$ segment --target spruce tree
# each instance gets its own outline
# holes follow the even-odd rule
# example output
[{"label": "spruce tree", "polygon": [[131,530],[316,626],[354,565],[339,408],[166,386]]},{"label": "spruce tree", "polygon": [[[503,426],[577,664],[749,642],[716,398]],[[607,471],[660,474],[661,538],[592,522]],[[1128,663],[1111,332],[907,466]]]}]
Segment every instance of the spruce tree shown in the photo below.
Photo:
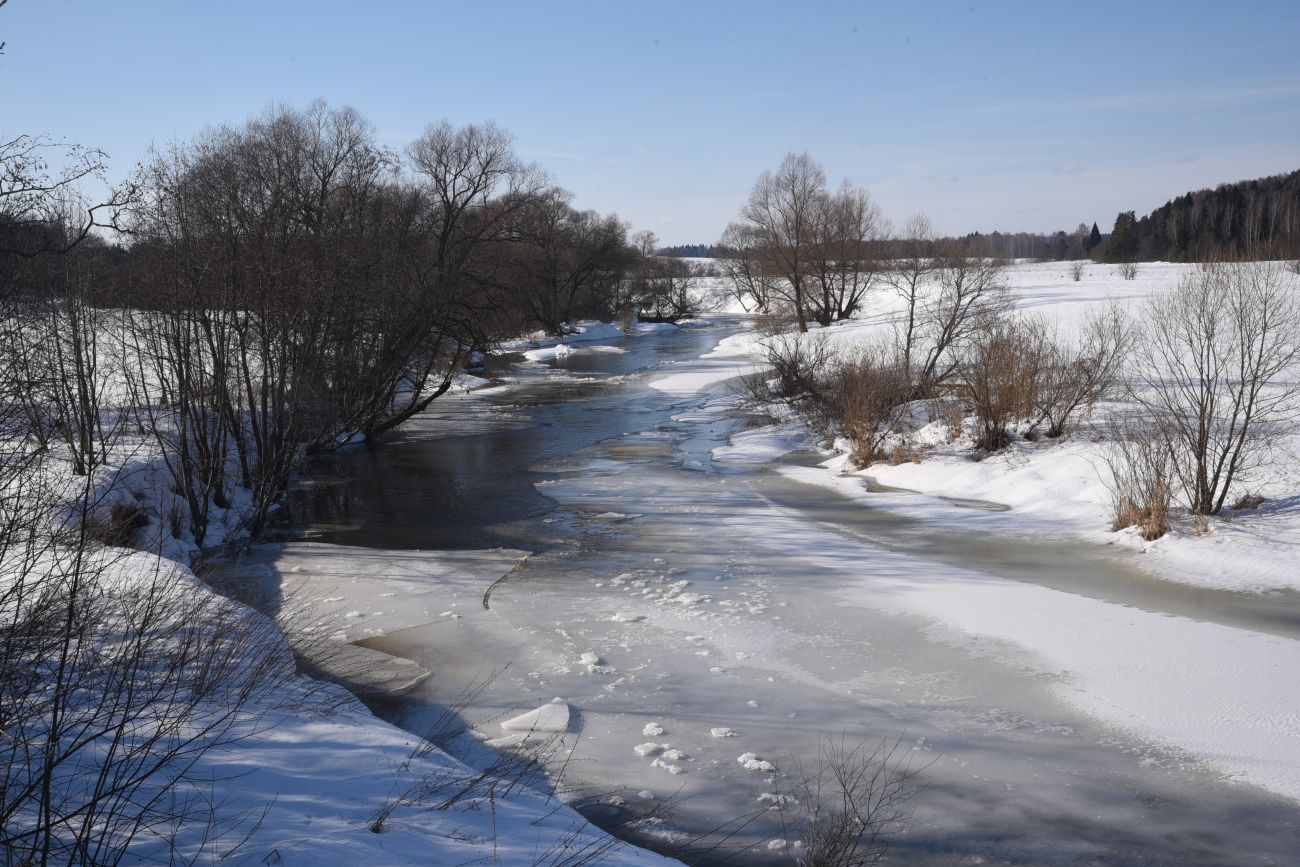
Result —
[{"label": "spruce tree", "polygon": [[1134,260],[1139,250],[1140,240],[1137,229],[1137,221],[1134,211],[1126,211],[1117,215],[1109,244],[1108,257],[1113,262],[1129,262]]}]

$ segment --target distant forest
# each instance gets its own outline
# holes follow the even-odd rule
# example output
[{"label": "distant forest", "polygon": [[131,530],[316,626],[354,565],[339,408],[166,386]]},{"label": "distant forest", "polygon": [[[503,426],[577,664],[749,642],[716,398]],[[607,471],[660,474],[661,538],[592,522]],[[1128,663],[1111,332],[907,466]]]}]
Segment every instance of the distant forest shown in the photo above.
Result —
[{"label": "distant forest", "polygon": [[1154,260],[1195,261],[1225,257],[1278,258],[1300,258],[1300,170],[1288,174],[1239,182],[1188,193],[1174,199],[1139,220],[1132,210],[1118,214],[1106,248],[1107,257],[1112,261]]},{"label": "distant forest", "polygon": [[[959,241],[965,249],[995,258],[1013,259],[1068,260],[1088,258],[1112,262],[1141,261],[1202,261],[1225,258],[1300,259],[1300,170],[1287,174],[1225,184],[1180,195],[1140,219],[1133,210],[1118,213],[1110,233],[1102,233],[1097,224],[1080,223],[1073,231],[1048,233],[1014,232],[971,233],[959,238],[941,238],[934,241],[936,246]],[[659,248],[658,255],[674,257],[723,257],[730,251],[717,244],[686,244]]]}]

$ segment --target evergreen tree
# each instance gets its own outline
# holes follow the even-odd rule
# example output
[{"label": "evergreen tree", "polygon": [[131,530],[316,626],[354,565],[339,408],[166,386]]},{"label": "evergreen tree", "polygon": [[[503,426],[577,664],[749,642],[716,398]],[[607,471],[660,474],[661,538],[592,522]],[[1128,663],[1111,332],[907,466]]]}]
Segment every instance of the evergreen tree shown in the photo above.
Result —
[{"label": "evergreen tree", "polygon": [[1108,260],[1115,262],[1133,262],[1139,250],[1140,240],[1137,228],[1137,221],[1134,210],[1118,213],[1113,229],[1108,250]]},{"label": "evergreen tree", "polygon": [[1088,242],[1088,251],[1091,253],[1100,244],[1102,239],[1097,223],[1094,222],[1091,229]]}]

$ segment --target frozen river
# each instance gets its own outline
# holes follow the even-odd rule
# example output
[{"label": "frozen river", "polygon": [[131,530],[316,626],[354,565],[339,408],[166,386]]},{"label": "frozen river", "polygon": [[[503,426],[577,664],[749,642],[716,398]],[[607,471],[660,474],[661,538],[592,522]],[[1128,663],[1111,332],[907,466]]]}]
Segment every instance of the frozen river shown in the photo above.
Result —
[{"label": "frozen river", "polygon": [[[1079,546],[939,531],[799,480],[809,461],[789,456],[780,467],[713,457],[747,421],[733,411],[722,361],[698,360],[739,323],[624,339],[618,352],[582,351],[522,374],[520,385],[492,396],[441,400],[438,414],[383,445],[358,450],[314,473],[294,504],[314,540],[375,549],[512,548],[532,554],[495,586],[450,585],[438,621],[367,642],[368,646],[422,662],[434,675],[384,713],[420,734],[473,683],[481,685],[461,714],[490,737],[501,737],[500,721],[559,697],[575,710],[581,727],[564,758],[566,785],[592,794],[587,813],[609,823],[675,802],[673,809],[644,828],[651,843],[698,863],[781,863],[782,814],[763,808],[789,787],[825,737],[893,743],[919,773],[906,827],[893,841],[890,862],[908,864],[1288,864],[1300,853],[1300,810],[1292,800],[1228,777],[1205,756],[1116,721],[1146,701],[1140,676],[1129,694],[1105,692],[1105,660],[1074,665],[1040,651],[1029,621],[1024,642],[1004,640],[1008,620],[1041,621],[1043,647],[1068,655],[1057,616],[1094,617],[1107,643],[1106,621],[1201,630],[1288,651],[1299,631],[1294,601],[1186,590],[1144,577],[1123,562]],[[1201,709],[1215,719],[1236,712],[1230,696],[1184,692],[1164,700],[1175,725]],[[658,377],[703,371],[698,388],[655,388]],[[1007,603],[961,629],[963,608],[987,606],[989,598]],[[1295,671],[1278,675],[1279,689],[1292,689]],[[1153,650],[1150,676],[1160,679],[1162,660]],[[1281,737],[1293,737],[1293,719],[1281,721]]]}]

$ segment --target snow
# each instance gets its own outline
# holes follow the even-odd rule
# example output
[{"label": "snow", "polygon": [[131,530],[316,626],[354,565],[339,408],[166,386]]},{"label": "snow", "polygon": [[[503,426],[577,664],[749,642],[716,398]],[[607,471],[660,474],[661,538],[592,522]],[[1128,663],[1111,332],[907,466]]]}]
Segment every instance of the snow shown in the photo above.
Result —
[{"label": "snow", "polygon": [[775,460],[786,454],[810,446],[813,440],[807,431],[800,424],[771,424],[738,432],[731,437],[729,443],[712,449],[710,453],[713,460],[718,462],[746,464],[764,464]]},{"label": "snow", "polygon": [[677,330],[679,326],[677,324],[665,322],[638,322],[635,327],[636,333],[658,333]]}]

